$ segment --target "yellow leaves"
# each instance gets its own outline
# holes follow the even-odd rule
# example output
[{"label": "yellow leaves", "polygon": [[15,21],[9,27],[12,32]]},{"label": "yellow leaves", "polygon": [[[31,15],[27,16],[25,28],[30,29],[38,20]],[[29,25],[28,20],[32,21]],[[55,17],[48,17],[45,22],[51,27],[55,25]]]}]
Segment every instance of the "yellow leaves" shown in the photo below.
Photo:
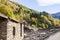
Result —
[{"label": "yellow leaves", "polygon": [[[0,13],[2,11],[3,13],[7,12],[5,13],[11,14],[9,13],[13,13],[11,8],[5,5],[0,3],[0,11],[1,9]],[[6,12],[4,12],[4,11],[5,11]]]},{"label": "yellow leaves", "polygon": [[47,17],[43,15],[41,15],[42,19],[46,21],[47,23],[51,24],[51,23]]},{"label": "yellow leaves", "polygon": [[30,14],[25,14],[24,16],[25,18],[30,19]]},{"label": "yellow leaves", "polygon": [[44,15],[41,15],[42,18],[44,18]]},{"label": "yellow leaves", "polygon": [[37,21],[37,18],[32,17],[32,21],[34,22]]},{"label": "yellow leaves", "polygon": [[2,3],[6,4],[8,0],[0,0],[0,3]]},{"label": "yellow leaves", "polygon": [[25,10],[25,8],[22,8],[22,10]]},{"label": "yellow leaves", "polygon": [[17,12],[17,10],[19,10],[18,4],[17,6],[15,3],[8,2],[7,5],[11,8],[13,8],[11,9],[15,12]]},{"label": "yellow leaves", "polygon": [[16,19],[16,20],[20,21],[20,17],[19,14],[17,14],[15,15]]},{"label": "yellow leaves", "polygon": [[35,18],[32,18],[32,21],[35,21]]},{"label": "yellow leaves", "polygon": [[[45,16],[44,15],[41,15],[41,18],[44,19],[45,21],[48,22],[49,24],[52,25],[52,23],[56,26],[57,25],[60,26],[60,21],[58,19],[53,18],[51,15],[48,15],[48,17]],[[48,20],[51,20],[51,21]],[[51,22],[52,21],[52,22]]]},{"label": "yellow leaves", "polygon": [[0,3],[0,11],[3,15],[4,14],[9,17],[13,19],[15,19],[15,15],[14,15],[12,10],[9,6],[3,5],[5,4]]},{"label": "yellow leaves", "polygon": [[20,16],[20,20],[24,20],[23,19],[24,14],[22,13],[18,16]]},{"label": "yellow leaves", "polygon": [[32,24],[32,28],[36,28],[36,25]]},{"label": "yellow leaves", "polygon": [[58,19],[54,19],[54,23],[55,25],[59,24],[60,21]]},{"label": "yellow leaves", "polygon": [[48,15],[48,19],[51,20],[53,20],[53,17],[50,15]]},{"label": "yellow leaves", "polygon": [[38,23],[39,23],[37,18],[32,17],[31,21],[32,19],[32,23],[33,21],[36,25],[37,27]]},{"label": "yellow leaves", "polygon": [[41,18],[47,20],[47,17],[43,15],[41,15]]}]

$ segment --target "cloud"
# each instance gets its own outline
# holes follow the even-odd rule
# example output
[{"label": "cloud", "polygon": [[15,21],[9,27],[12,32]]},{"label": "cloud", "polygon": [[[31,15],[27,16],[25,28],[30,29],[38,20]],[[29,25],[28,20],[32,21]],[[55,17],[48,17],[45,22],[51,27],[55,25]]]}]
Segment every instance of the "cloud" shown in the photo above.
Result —
[{"label": "cloud", "polygon": [[60,4],[60,0],[37,0],[37,3],[41,6],[48,6],[56,4]]}]

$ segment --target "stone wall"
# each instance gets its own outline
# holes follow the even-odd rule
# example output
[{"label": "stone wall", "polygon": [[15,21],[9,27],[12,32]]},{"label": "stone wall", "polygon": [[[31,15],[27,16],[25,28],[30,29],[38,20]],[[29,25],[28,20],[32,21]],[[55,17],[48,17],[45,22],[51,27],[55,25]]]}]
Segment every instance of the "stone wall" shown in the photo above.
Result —
[{"label": "stone wall", "polygon": [[[16,23],[9,20],[8,19],[7,28],[7,40],[22,40],[20,36],[20,23]],[[13,26],[15,29],[15,34],[13,36]]]},{"label": "stone wall", "polygon": [[[24,25],[20,25],[20,23],[7,19],[0,17],[0,40],[23,40],[24,36],[23,33],[24,35]],[[22,32],[22,36],[21,37],[21,32]],[[21,31],[21,30],[22,30],[22,31]]]},{"label": "stone wall", "polygon": [[7,19],[1,18],[0,16],[0,40],[6,40],[7,34]]}]

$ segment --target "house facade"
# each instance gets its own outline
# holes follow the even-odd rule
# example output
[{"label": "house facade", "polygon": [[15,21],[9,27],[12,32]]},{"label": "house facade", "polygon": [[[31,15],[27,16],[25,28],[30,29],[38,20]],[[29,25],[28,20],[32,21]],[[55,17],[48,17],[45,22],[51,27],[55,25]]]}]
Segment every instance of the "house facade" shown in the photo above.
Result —
[{"label": "house facade", "polygon": [[6,16],[0,13],[0,40],[23,40],[24,36],[24,26],[23,22],[19,22],[16,20],[12,20],[14,19],[9,18]]}]

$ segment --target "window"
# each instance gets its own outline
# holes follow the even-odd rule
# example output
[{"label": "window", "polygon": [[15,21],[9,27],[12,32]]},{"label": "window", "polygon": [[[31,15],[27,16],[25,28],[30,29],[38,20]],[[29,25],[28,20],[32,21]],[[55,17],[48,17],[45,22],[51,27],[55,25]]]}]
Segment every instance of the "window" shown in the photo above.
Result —
[{"label": "window", "polygon": [[20,36],[22,36],[22,23],[20,23]]},{"label": "window", "polygon": [[13,27],[13,36],[15,36],[15,27]]}]

